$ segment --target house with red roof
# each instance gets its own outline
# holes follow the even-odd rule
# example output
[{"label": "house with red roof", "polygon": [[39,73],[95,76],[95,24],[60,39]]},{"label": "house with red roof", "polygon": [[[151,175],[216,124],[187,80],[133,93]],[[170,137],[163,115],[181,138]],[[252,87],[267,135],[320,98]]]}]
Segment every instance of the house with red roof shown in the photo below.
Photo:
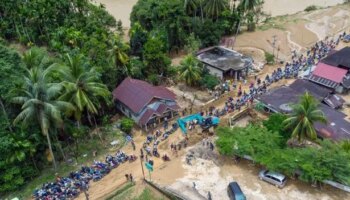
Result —
[{"label": "house with red roof", "polygon": [[122,112],[125,115],[131,118],[143,129],[148,130],[158,124],[164,121],[172,118],[177,115],[180,108],[176,101],[176,96],[173,92],[162,86],[154,86],[144,81],[130,78],[123,79],[123,82],[112,92],[113,96],[113,100],[118,110]]},{"label": "house with red roof", "polygon": [[336,67],[320,62],[319,62],[309,78],[309,80],[313,82],[335,90],[339,90],[342,85],[343,80],[346,75],[348,71],[348,70],[342,68]]},{"label": "house with red roof", "polygon": [[339,93],[343,93],[350,89],[350,78],[349,74],[350,68],[350,47],[346,47],[338,51],[333,52],[319,62],[316,67],[312,74],[309,76],[309,80],[313,82],[323,86],[331,89]]}]

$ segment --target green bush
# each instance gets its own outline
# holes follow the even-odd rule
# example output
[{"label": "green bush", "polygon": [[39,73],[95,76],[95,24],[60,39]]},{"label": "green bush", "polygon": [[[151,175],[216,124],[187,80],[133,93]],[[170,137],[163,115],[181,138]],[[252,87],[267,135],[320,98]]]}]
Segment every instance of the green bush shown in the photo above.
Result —
[{"label": "green bush", "polygon": [[287,117],[287,116],[282,114],[276,113],[271,115],[270,115],[268,119],[264,121],[263,120],[263,125],[269,130],[273,132],[277,132],[283,139],[283,144],[285,145],[288,140],[291,136],[291,132],[287,130],[284,129],[283,121],[288,118]]},{"label": "green bush", "polygon": [[219,79],[215,76],[210,74],[206,74],[203,76],[202,77],[200,81],[201,86],[202,86],[211,90],[213,90],[215,87],[216,86],[220,83]]},{"label": "green bush", "polygon": [[308,12],[312,11],[317,10],[317,6],[313,5],[311,5],[307,7],[303,10],[307,12]]},{"label": "green bush", "polygon": [[275,59],[274,55],[269,53],[270,52],[265,52],[265,60],[267,64],[274,64],[275,60]]},{"label": "green bush", "polygon": [[124,116],[121,120],[121,130],[126,133],[130,133],[134,125],[134,121],[132,119],[125,117]]},{"label": "green bush", "polygon": [[159,85],[160,82],[159,77],[157,74],[152,74],[147,77],[147,81],[154,85]]}]

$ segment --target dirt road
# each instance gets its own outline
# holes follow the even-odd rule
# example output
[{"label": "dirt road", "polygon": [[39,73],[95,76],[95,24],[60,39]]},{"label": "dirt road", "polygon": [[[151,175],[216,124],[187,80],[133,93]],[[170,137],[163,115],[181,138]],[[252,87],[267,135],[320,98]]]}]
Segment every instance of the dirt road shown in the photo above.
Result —
[{"label": "dirt road", "polygon": [[206,197],[209,191],[211,193],[214,200],[228,200],[227,191],[228,182],[237,181],[248,200],[341,200],[350,199],[350,194],[341,191],[333,188],[327,187],[322,188],[322,190],[312,187],[308,184],[303,183],[299,181],[288,180],[286,187],[280,189],[268,183],[262,181],[258,179],[259,167],[247,161],[243,161],[236,165],[231,159],[219,157],[218,165],[211,160],[206,160],[199,158],[192,162],[192,165],[187,165],[183,156],[182,163],[184,169],[185,167],[185,176],[179,179],[169,187],[184,192],[187,190],[193,190],[193,182],[195,183],[197,189],[201,195]]}]

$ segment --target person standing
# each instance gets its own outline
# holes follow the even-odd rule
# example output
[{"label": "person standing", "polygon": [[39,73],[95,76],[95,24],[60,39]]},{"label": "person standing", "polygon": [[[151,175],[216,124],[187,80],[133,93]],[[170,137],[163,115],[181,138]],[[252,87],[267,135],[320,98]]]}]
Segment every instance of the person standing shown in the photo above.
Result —
[{"label": "person standing", "polygon": [[208,200],[212,200],[211,194],[209,190],[208,193]]},{"label": "person standing", "polygon": [[81,181],[80,184],[80,191],[84,193],[85,197],[86,200],[89,200],[89,194],[87,193],[88,187],[86,183],[84,182],[86,181]]},{"label": "person standing", "polygon": [[129,178],[131,183],[133,183],[133,177],[131,173],[130,172]]},{"label": "person standing", "polygon": [[214,150],[214,146],[212,142],[210,142],[210,148],[212,152]]},{"label": "person standing", "polygon": [[134,152],[136,149],[136,148],[135,144],[133,140],[131,140],[131,144],[133,148]]}]

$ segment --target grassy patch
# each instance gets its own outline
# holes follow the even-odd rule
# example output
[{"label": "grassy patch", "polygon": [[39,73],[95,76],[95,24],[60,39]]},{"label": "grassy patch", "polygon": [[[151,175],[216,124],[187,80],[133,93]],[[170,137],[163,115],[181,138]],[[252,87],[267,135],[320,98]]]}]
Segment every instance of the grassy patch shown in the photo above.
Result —
[{"label": "grassy patch", "polygon": [[164,198],[158,198],[149,188],[145,188],[141,194],[139,194],[141,195],[133,199],[134,200],[164,200]]},{"label": "grassy patch", "polygon": [[125,192],[131,190],[134,185],[132,183],[128,182],[127,184],[120,189],[111,194],[111,196],[110,196],[105,200],[113,200],[126,199],[126,196],[131,194],[132,193],[131,191],[126,194]]},{"label": "grassy patch", "polygon": [[271,18],[267,20],[262,24],[259,27],[258,25],[258,29],[263,31],[268,30],[272,28],[278,29],[281,30],[285,30],[285,28],[284,26],[287,21],[287,16],[279,16],[281,17],[277,17]]}]

